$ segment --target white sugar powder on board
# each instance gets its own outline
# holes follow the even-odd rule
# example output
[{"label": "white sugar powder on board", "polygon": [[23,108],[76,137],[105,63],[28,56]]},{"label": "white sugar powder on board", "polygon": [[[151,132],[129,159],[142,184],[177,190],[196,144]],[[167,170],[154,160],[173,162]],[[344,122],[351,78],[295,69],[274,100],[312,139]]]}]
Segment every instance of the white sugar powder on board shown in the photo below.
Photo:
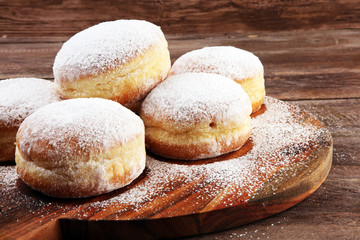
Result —
[{"label": "white sugar powder on board", "polygon": [[[297,147],[304,147],[312,141],[316,142],[317,139],[324,129],[319,129],[313,126],[299,123],[298,118],[303,112],[298,108],[268,97],[265,98],[266,111],[262,114],[252,119],[252,123],[253,129],[250,138],[252,142],[253,146],[249,152],[238,158],[206,164],[194,165],[179,164],[157,160],[149,156],[147,158],[147,163],[148,173],[146,181],[141,182],[128,191],[107,200],[91,203],[91,206],[104,207],[114,204],[124,204],[136,207],[140,207],[147,202],[152,200],[157,194],[169,191],[168,187],[157,183],[168,182],[175,182],[180,180],[185,184],[197,182],[199,188],[205,187],[210,183],[215,182],[208,194],[215,196],[231,184],[238,186],[243,186],[245,192],[247,188],[246,184],[258,184],[261,180],[261,172],[265,172],[277,169],[288,165],[293,156],[297,154]],[[260,168],[258,174],[251,174],[248,169],[256,169],[258,159],[262,160],[265,167]],[[268,157],[280,159],[275,164],[272,162],[266,162]],[[288,145],[294,145],[292,149],[296,152],[291,152],[292,148],[288,149]],[[284,150],[291,151],[284,154]]]},{"label": "white sugar powder on board", "polygon": [[[184,185],[183,196],[194,194],[193,189],[201,191],[189,204],[196,204],[202,200],[218,197],[218,194],[235,193],[240,195],[253,194],[250,185],[261,183],[261,176],[263,172],[267,172],[291,164],[291,159],[297,154],[298,148],[306,147],[311,143],[318,143],[319,136],[326,130],[307,124],[303,124],[299,121],[303,112],[298,108],[266,96],[265,103],[267,110],[262,114],[252,119],[253,130],[250,137],[253,146],[249,152],[242,156],[233,159],[198,165],[180,164],[157,160],[153,157],[147,156],[147,175],[145,181],[141,181],[130,189],[116,196],[106,195],[108,199],[92,202],[82,204],[81,212],[74,211],[72,217],[87,217],[82,211],[94,208],[105,208],[111,206],[130,206],[139,212],[146,202],[151,202],[160,195],[165,198],[171,196],[173,190],[177,189],[180,185]],[[17,185],[18,178],[15,172],[15,166],[0,166],[0,177],[1,195],[10,197],[11,201],[20,203],[24,201],[31,205],[38,205],[39,208],[52,205],[52,208],[63,208],[64,204],[49,201],[45,202],[27,195],[19,191]],[[263,165],[254,175],[248,169],[255,169],[261,160]],[[121,218],[121,209],[118,214]]]}]

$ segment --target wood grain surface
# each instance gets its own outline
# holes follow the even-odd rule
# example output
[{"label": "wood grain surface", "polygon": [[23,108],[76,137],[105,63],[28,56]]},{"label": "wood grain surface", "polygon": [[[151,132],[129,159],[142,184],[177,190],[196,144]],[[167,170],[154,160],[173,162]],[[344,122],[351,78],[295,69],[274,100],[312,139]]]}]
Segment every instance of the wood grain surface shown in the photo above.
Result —
[{"label": "wood grain surface", "polygon": [[0,35],[25,37],[42,36],[70,36],[87,27],[105,21],[124,18],[145,19],[160,25],[166,34],[211,33],[258,31],[272,31],[302,29],[315,29],[346,28],[351,21],[353,28],[360,28],[360,6],[357,0],[344,0],[340,1],[324,0],[317,1],[305,0],[295,1],[273,0],[262,1],[252,0],[237,0],[233,1],[227,0],[208,1],[202,0],[177,1],[165,0],[126,1],[122,0],[102,1],[90,0],[86,1],[76,0],[33,0],[29,1],[17,0],[9,1],[1,0],[0,5],[0,14],[2,21],[0,21]]},{"label": "wood grain surface", "polygon": [[[217,158],[191,162],[171,161],[152,156],[147,159],[147,168],[140,178],[126,188],[93,198],[73,200],[50,198],[32,190],[17,177],[13,166],[0,167],[1,202],[2,216],[8,227],[0,230],[0,238],[35,238],[45,234],[54,239],[85,239],[114,238],[119,235],[123,239],[150,239],[184,237],[222,230],[252,222],[269,216],[291,207],[310,195],[322,184],[330,170],[332,159],[332,139],[329,133],[320,122],[305,112],[267,97],[265,103],[258,113],[253,114],[253,127],[254,131],[249,140],[240,150]],[[275,147],[263,146],[263,140]],[[266,126],[265,119],[271,119],[271,123]],[[59,223],[61,230],[54,228]],[[280,123],[281,129],[276,130]],[[281,145],[277,141],[284,141]],[[289,128],[293,131],[283,130]],[[277,140],[277,135],[282,136]]]},{"label": "wood grain surface", "polygon": [[[54,57],[64,41],[78,31],[102,21],[123,18],[146,19],[160,25],[166,34],[173,61],[181,55],[190,50],[213,45],[231,45],[251,51],[260,57],[265,69],[267,95],[288,101],[305,109],[315,115],[330,131],[334,142],[332,167],[326,180],[317,191],[303,201],[288,210],[248,225],[214,233],[188,238],[193,240],[208,239],[226,240],[233,239],[359,239],[360,233],[360,87],[360,42],[359,0],[324,1],[248,1],[156,1],[84,1],[78,0],[24,1],[20,0],[4,1],[0,2],[0,79],[24,76],[31,76],[52,79],[52,65]],[[8,229],[17,225],[16,220],[22,216],[6,206],[0,210],[0,229]],[[30,222],[35,218],[47,221],[55,216],[38,212],[33,215],[44,203],[39,201],[37,206],[29,207],[23,219],[24,223]],[[60,234],[61,228],[58,223],[42,226],[38,233],[44,239],[50,239],[49,233]],[[14,225],[9,225],[4,215],[5,210],[14,221]],[[56,214],[62,214],[66,209],[59,207]],[[1,201],[10,202],[15,200],[1,197]],[[91,226],[85,225],[81,227],[91,229]],[[20,236],[25,231],[18,231]]]},{"label": "wood grain surface", "polygon": [[[181,36],[173,35],[167,36],[172,62],[188,51],[208,46],[225,45],[232,45],[252,52],[260,58],[264,66],[267,92],[268,95],[284,100],[354,98],[358,98],[360,94],[359,75],[360,61],[359,48],[360,31],[352,30],[323,30],[321,31],[285,31],[273,33],[241,34],[236,33],[224,35],[185,35]],[[0,39],[0,61],[1,65],[0,78],[35,76],[40,78],[53,79],[52,67],[57,51],[61,48],[63,41],[67,41],[66,37],[44,38],[13,38]]]}]

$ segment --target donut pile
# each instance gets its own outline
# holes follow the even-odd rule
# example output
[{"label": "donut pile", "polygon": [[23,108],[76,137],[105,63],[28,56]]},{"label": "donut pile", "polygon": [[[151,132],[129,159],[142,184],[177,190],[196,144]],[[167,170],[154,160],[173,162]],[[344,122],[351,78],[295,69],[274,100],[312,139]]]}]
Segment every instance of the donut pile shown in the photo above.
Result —
[{"label": "donut pile", "polygon": [[152,153],[165,158],[183,160],[195,160],[214,157],[240,149],[248,139],[251,131],[251,121],[250,114],[260,109],[265,96],[264,77],[263,67],[259,59],[251,53],[231,46],[209,47],[189,52],[177,59],[172,67],[167,42],[161,28],[147,21],[133,20],[119,20],[97,24],[76,34],[63,44],[55,59],[53,67],[54,82],[41,79],[27,78],[0,80],[0,161],[11,161],[15,158],[17,172],[22,180],[32,188],[50,196],[69,198],[87,197],[106,193],[130,184],[144,171],[146,163],[146,148]]}]

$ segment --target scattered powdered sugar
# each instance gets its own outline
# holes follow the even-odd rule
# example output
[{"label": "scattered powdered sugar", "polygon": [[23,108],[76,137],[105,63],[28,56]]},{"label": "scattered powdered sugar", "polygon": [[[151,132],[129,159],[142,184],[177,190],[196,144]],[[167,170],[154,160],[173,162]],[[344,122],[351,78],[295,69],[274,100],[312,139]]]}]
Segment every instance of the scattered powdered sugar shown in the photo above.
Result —
[{"label": "scattered powdered sugar", "polygon": [[[3,212],[11,212],[12,208],[16,209],[20,205],[24,206],[25,204],[28,209],[35,209],[43,207],[47,204],[40,200],[35,201],[25,194],[19,191],[19,183],[18,185],[19,178],[17,174],[14,166],[0,166],[0,209],[3,211],[0,211],[0,219]],[[9,195],[10,192],[10,197]]]},{"label": "scattered powdered sugar", "polygon": [[[21,204],[30,210],[25,214],[32,216],[41,214],[48,215],[47,211],[51,211],[50,216],[55,217],[60,216],[66,212],[71,211],[67,216],[83,219],[93,218],[98,219],[122,219],[147,217],[149,212],[160,218],[163,211],[165,216],[176,216],[226,207],[248,201],[262,185],[265,179],[271,177],[274,171],[298,163],[294,162],[294,158],[302,154],[302,149],[310,148],[329,140],[321,137],[331,136],[325,133],[326,129],[310,124],[303,124],[302,119],[305,113],[298,108],[266,96],[264,103],[266,107],[265,112],[252,118],[253,130],[248,144],[252,145],[249,151],[242,155],[223,159],[213,162],[200,163],[172,161],[161,161],[155,157],[147,156],[147,167],[144,174],[130,188],[121,190],[95,198],[74,200],[70,202],[46,197],[29,190],[18,178],[15,172],[15,166],[0,166],[0,206],[4,211],[0,212],[0,216],[15,211]],[[273,188],[274,193],[279,189]],[[280,177],[277,181],[284,181]]]},{"label": "scattered powdered sugar", "polygon": [[[264,180],[270,177],[275,170],[295,164],[294,157],[301,154],[303,149],[320,143],[320,138],[326,130],[309,124],[303,124],[299,121],[304,112],[297,108],[272,98],[266,97],[264,102],[266,106],[266,111],[252,119],[253,129],[250,138],[253,147],[246,154],[239,157],[203,164],[184,163],[161,161],[153,157],[147,156],[147,170],[146,179],[123,193],[107,200],[90,203],[92,207],[106,208],[108,206],[118,206],[122,204],[127,206],[118,210],[120,220],[123,211],[127,211],[128,206],[132,207],[134,211],[141,213],[147,204],[156,201],[160,194],[162,204],[174,210],[166,213],[173,216],[192,213],[202,209],[210,208],[215,209],[223,205],[230,206],[239,202],[245,202],[249,200],[256,190],[260,188]],[[169,207],[178,202],[170,196],[180,185],[184,185],[182,192],[182,197],[188,196],[189,201],[186,207]],[[203,206],[204,199],[210,201],[207,206]],[[195,193],[199,193],[194,197],[189,197]]]},{"label": "scattered powdered sugar", "polygon": [[253,53],[237,48],[230,46],[219,46],[215,47],[207,47],[189,52],[178,58],[174,63],[169,74],[179,74],[187,72],[203,72],[219,74],[226,76],[232,79],[242,80],[250,78],[264,72],[263,66],[260,60]]},{"label": "scattered powdered sugar", "polygon": [[[15,223],[16,224],[21,221],[23,223],[29,222],[30,223],[34,223],[34,219],[40,219],[40,223],[45,222],[45,223],[57,216],[62,215],[74,208],[79,206],[80,203],[74,204],[64,201],[56,201],[57,199],[48,197],[30,189],[18,176],[15,166],[0,166],[0,226],[10,226]],[[12,227],[10,231],[14,231]]]},{"label": "scattered powdered sugar", "polygon": [[9,189],[14,188],[15,184],[15,182],[18,177],[16,173],[15,168],[11,166],[1,166],[0,169],[0,180],[1,178],[0,185],[0,189],[8,188]]},{"label": "scattered powdered sugar", "polygon": [[12,79],[0,80],[0,124],[3,124],[8,127],[18,127],[25,118],[39,108],[46,105],[60,100],[58,93],[57,95],[55,84],[48,80],[33,78],[16,78]]},{"label": "scattered powdered sugar", "polygon": [[84,30],[76,34],[63,44],[55,59],[53,67],[55,82],[68,80],[72,81],[80,77],[90,75],[95,75],[108,69],[114,69],[115,67],[124,63],[143,53],[152,46],[166,39],[159,27],[149,22],[140,20],[118,20],[116,21],[104,22]]},{"label": "scattered powdered sugar", "polygon": [[[144,128],[142,120],[134,113],[116,102],[109,100],[97,98],[82,98],[62,101],[48,105],[40,109],[26,119],[20,127],[19,131],[21,138],[19,141],[20,149],[24,151],[26,148],[29,152],[32,146],[43,141],[48,141],[52,147],[54,156],[64,159],[70,157],[77,156],[76,148],[82,152],[93,152],[97,153],[126,142],[141,134],[144,134]],[[73,141],[77,142],[74,145]]]},{"label": "scattered powdered sugar", "polygon": [[252,110],[250,100],[248,96],[239,84],[226,77],[215,74],[201,73],[186,73],[168,77],[168,78],[157,86],[145,99],[142,105],[141,116],[148,116],[156,121],[164,121],[171,120],[183,127],[197,123],[216,121],[233,122],[239,119],[243,119],[250,114]]}]

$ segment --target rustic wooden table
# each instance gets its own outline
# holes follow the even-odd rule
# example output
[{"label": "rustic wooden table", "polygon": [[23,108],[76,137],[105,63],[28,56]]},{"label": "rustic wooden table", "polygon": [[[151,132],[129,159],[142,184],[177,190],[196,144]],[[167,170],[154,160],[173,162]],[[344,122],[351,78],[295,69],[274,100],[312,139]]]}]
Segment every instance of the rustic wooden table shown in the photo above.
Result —
[{"label": "rustic wooden table", "polygon": [[[99,2],[93,1],[85,2],[73,1],[0,1],[0,79],[28,76],[52,79],[52,66],[54,58],[62,43],[75,33],[98,22],[120,18],[137,18],[146,19],[162,26],[168,40],[172,61],[188,51],[206,46],[221,45],[230,45],[251,51],[258,56],[264,65],[267,95],[295,104],[314,114],[330,131],[334,141],[333,164],[329,175],[320,188],[308,198],[290,209],[273,216],[248,225],[220,232],[193,237],[188,239],[360,239],[360,67],[360,1],[318,1],[314,4],[309,1],[267,1],[260,4],[255,1],[232,2],[226,1],[146,1],[129,4],[124,1]],[[6,220],[0,218],[0,227],[6,226]]]}]

